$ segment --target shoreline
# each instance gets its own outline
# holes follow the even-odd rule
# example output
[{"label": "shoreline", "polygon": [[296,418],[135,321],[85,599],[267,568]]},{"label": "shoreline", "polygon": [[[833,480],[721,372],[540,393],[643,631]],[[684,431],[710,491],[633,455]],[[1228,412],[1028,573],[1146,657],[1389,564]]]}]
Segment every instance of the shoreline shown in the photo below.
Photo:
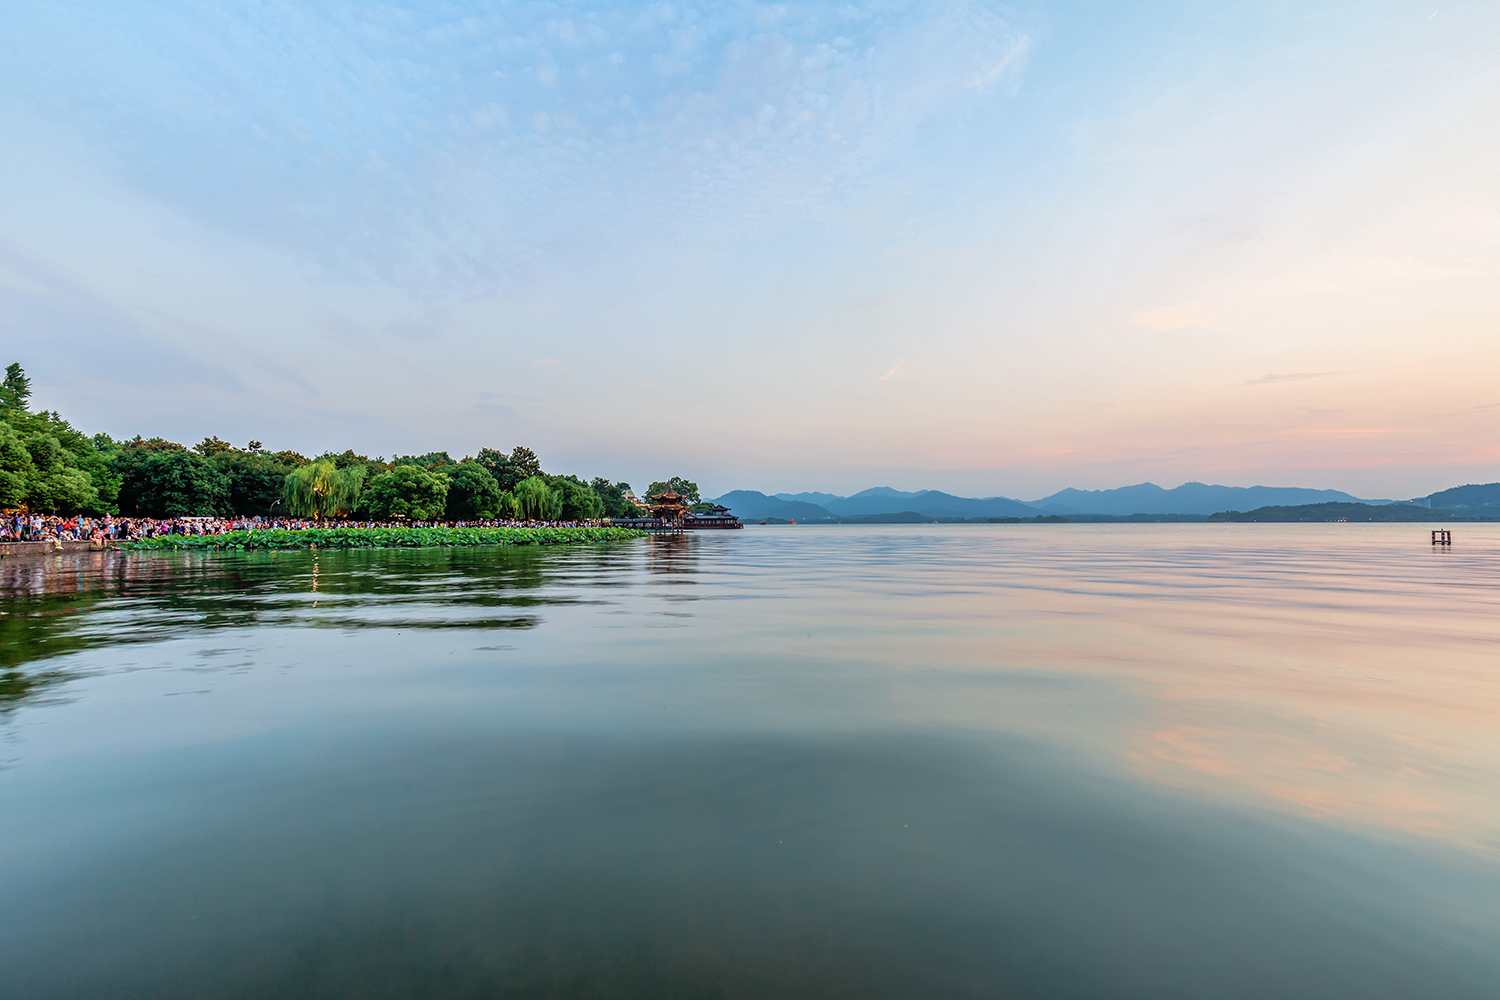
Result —
[{"label": "shoreline", "polygon": [[95,545],[90,539],[68,540],[49,539],[37,541],[10,541],[0,542],[0,559],[5,559],[96,551],[104,551],[109,545]]},{"label": "shoreline", "polygon": [[626,528],[589,527],[442,527],[261,529],[236,531],[213,535],[168,535],[116,543],[112,546],[122,551],[202,551],[322,548],[379,548],[462,547],[492,545],[562,544],[624,540],[644,536],[645,532]]}]

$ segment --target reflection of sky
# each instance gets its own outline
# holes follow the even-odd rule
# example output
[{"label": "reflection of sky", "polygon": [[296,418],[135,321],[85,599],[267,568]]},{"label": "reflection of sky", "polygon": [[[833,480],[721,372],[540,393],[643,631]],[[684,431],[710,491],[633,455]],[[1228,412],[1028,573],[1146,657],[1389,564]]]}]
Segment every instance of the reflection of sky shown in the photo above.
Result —
[{"label": "reflection of sky", "polygon": [[[331,992],[366,995],[441,973],[448,993],[502,995],[515,989],[457,990],[453,976],[518,964],[555,983],[594,972],[616,984],[598,995],[661,995],[672,974],[767,985],[756,995],[937,996],[956,983],[1023,984],[1032,996],[1491,996],[1500,901],[1495,576],[1500,527],[1465,526],[1451,551],[1432,550],[1420,525],[1030,525],[753,528],[596,546],[220,554],[81,554],[0,567],[8,657],[36,686],[0,706],[0,897],[0,962],[16,995],[99,995],[169,982],[183,995],[287,995],[313,964]],[[744,966],[693,966],[705,954]]]},{"label": "reflection of sky", "polygon": [[[1157,478],[1334,486],[1369,495],[1413,495],[1491,474],[1495,299],[1499,207],[1494,170],[1495,5],[1087,4],[555,5],[66,3],[15,0],[0,25],[0,119],[8,152],[0,166],[0,322],[10,352],[36,376],[37,399],[94,429],[195,439],[207,433],[311,451],[350,445],[374,453],[532,443],[554,467],[645,481],[683,468],[715,493],[734,487],[853,490],[877,483],[1023,495]],[[665,399],[674,421],[712,420],[713,435],[656,435]]]},{"label": "reflection of sky", "polygon": [[[1366,831],[1417,835],[1488,854],[1500,846],[1499,692],[1493,679],[1498,528],[1466,526],[1452,551],[1430,549],[1422,530],[1403,525],[1043,526],[748,529],[731,537],[664,537],[602,550],[327,554],[283,553],[222,560],[201,557],[85,556],[40,575],[18,563],[0,577],[13,609],[5,665],[37,679],[10,707],[47,695],[71,699],[23,746],[28,759],[140,737],[122,718],[173,716],[166,729],[255,731],[282,712],[289,684],[315,714],[337,704],[360,718],[417,700],[439,705],[590,730],[851,733],[886,730],[1023,734],[1163,786]],[[224,703],[195,710],[164,708],[160,695],[222,689]],[[462,671],[502,663],[502,675],[413,672],[411,657]],[[346,687],[358,663],[359,691]]]},{"label": "reflection of sky", "polygon": [[1362,828],[1425,835],[1486,854],[1500,848],[1500,800],[1494,795],[1500,752],[1494,722],[1500,712],[1500,691],[1494,683],[1495,614],[1493,556],[1500,551],[1500,531],[1467,531],[1465,553],[1429,552],[1422,532],[1364,526],[1352,532],[1301,525],[1272,535],[1254,529],[1187,533],[1163,527],[1028,538],[1029,553],[1005,553],[970,597],[933,597],[958,620],[1004,601],[987,624],[1005,626],[1001,637],[977,641],[965,657],[976,671],[995,663],[1116,679],[1137,698],[1127,718],[1111,723],[1105,736],[1088,731],[1120,706],[1080,691],[1078,716],[1059,711],[1055,692],[1047,694],[1044,711],[1030,698],[997,710],[1003,719],[1044,731],[1057,726],[1154,781]]}]

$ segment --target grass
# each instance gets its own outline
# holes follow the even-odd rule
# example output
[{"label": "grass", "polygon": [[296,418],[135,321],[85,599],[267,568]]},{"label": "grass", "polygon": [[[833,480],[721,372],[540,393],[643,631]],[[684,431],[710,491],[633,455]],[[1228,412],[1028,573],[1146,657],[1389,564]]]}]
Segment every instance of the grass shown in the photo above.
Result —
[{"label": "grass", "polygon": [[317,546],[321,548],[372,548],[552,544],[621,540],[644,535],[639,530],[611,527],[459,527],[387,527],[365,528],[333,527],[295,530],[277,529],[232,532],[216,535],[168,535],[121,543],[122,549],[165,551],[200,550],[295,549]]}]

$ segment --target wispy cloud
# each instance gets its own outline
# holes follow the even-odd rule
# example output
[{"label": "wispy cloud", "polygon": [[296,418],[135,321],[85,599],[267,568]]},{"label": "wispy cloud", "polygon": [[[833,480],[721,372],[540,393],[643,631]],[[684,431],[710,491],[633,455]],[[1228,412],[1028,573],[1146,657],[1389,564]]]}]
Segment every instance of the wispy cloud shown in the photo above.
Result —
[{"label": "wispy cloud", "polygon": [[891,368],[882,375],[877,377],[877,381],[890,381],[895,379],[901,374],[907,360],[903,358],[895,363]]},{"label": "wispy cloud", "polygon": [[372,5],[346,0],[312,5],[215,6],[188,30],[167,5],[120,18],[91,2],[62,13],[41,0],[21,0],[0,32],[17,58],[0,63],[0,88],[42,95],[40,112],[75,118],[138,185],[177,211],[273,245],[292,246],[323,270],[375,274],[411,289],[480,285],[521,276],[551,259],[572,259],[596,232],[670,230],[681,239],[774,226],[784,214],[831,208],[862,190],[871,174],[904,154],[915,132],[935,120],[971,109],[1023,69],[1030,44],[1014,17],[981,0],[878,3],[511,5]]},{"label": "wispy cloud", "polygon": [[1382,435],[1408,433],[1408,429],[1396,428],[1299,428],[1286,431],[1286,433],[1295,434],[1341,435],[1347,436]]},{"label": "wispy cloud", "polygon": [[1349,374],[1344,371],[1328,371],[1326,372],[1309,372],[1274,374],[1267,374],[1257,379],[1250,380],[1246,385],[1257,385],[1306,380]]}]

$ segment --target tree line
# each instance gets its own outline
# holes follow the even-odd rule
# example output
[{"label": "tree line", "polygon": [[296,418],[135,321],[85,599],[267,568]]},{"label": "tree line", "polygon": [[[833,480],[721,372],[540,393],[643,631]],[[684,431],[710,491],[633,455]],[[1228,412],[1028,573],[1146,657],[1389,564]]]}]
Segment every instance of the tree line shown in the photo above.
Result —
[{"label": "tree line", "polygon": [[[431,521],[521,520],[576,521],[644,514],[630,499],[629,483],[546,473],[533,450],[519,445],[508,452],[484,447],[477,455],[454,460],[446,451],[383,460],[348,451],[309,458],[292,451],[270,452],[255,440],[242,449],[211,435],[192,447],[158,438],[116,441],[107,434],[84,435],[55,412],[29,410],[30,382],[20,365],[12,363],[0,385],[0,508],[55,514],[113,514],[136,517],[245,516]],[[691,501],[698,501],[696,485],[676,477],[666,482],[691,488]],[[668,483],[653,483],[649,496]]]}]

